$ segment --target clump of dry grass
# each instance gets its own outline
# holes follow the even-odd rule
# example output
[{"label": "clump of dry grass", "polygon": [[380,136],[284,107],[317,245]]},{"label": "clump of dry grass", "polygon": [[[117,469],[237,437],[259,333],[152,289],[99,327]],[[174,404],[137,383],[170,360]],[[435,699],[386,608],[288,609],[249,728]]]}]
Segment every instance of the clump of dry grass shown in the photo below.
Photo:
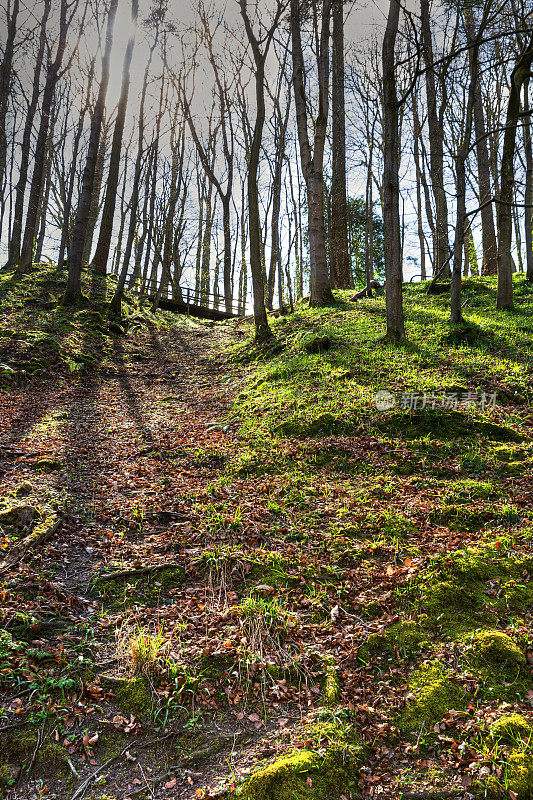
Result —
[{"label": "clump of dry grass", "polygon": [[134,676],[143,676],[147,678],[151,678],[163,669],[172,643],[165,636],[161,627],[151,625],[144,627],[140,625],[133,627],[125,623],[116,633],[116,645],[117,659],[124,673]]}]

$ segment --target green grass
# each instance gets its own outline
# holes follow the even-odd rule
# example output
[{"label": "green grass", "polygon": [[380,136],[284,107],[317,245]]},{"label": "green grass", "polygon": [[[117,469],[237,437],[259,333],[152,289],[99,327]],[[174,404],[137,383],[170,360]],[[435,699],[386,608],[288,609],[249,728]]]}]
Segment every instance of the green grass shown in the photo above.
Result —
[{"label": "green grass", "polygon": [[[511,416],[503,425],[498,413],[490,409],[483,412],[478,405],[468,412],[465,406],[443,410],[437,401],[435,409],[425,409],[417,414],[399,407],[381,413],[375,408],[374,399],[377,390],[388,390],[401,398],[401,393],[458,394],[459,398],[468,390],[498,394],[498,404],[523,403],[531,398],[533,287],[521,279],[516,280],[516,312],[496,312],[494,299],[495,283],[491,278],[465,281],[465,314],[475,327],[476,337],[461,342],[449,322],[448,297],[427,295],[425,284],[405,286],[405,308],[408,342],[400,346],[383,343],[385,316],[383,298],[368,299],[355,304],[347,303],[348,293],[339,293],[341,299],[334,306],[316,310],[300,305],[294,315],[271,320],[276,343],[265,348],[241,344],[235,354],[238,360],[253,365],[253,376],[238,398],[237,409],[247,430],[258,437],[287,435],[301,437],[343,433],[372,429],[388,436],[408,433],[414,438],[445,439],[484,437],[499,442],[520,439],[516,419]],[[308,338],[327,336],[332,340],[330,350],[316,354],[308,353],[305,347]]]},{"label": "green grass", "polygon": [[123,307],[123,316],[120,326],[108,318],[107,308],[116,286],[116,276],[102,277],[83,272],[83,298],[76,307],[64,307],[61,302],[65,287],[66,274],[58,272],[54,264],[35,264],[30,272],[20,275],[12,271],[0,271],[0,313],[2,320],[0,331],[0,381],[8,382],[33,377],[48,377],[53,370],[76,376],[97,365],[109,354],[116,360],[116,339],[125,332],[148,326],[163,328],[176,323],[187,324],[187,319],[168,312],[152,314],[148,304],[139,305],[137,298],[126,292]]}]

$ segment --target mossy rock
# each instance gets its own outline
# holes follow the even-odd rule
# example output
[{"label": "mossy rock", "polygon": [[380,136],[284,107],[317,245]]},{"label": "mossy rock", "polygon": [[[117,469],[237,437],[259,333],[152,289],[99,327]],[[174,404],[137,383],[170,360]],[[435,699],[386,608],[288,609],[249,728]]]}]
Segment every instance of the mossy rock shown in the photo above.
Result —
[{"label": "mossy rock", "polygon": [[452,681],[439,662],[427,662],[419,667],[411,676],[409,683],[410,690],[414,695],[414,700],[410,702],[406,709],[400,716],[398,723],[400,728],[407,731],[420,730],[424,724],[427,730],[436,722],[440,720],[446,712],[452,709],[459,710],[465,706],[467,697],[465,690]]},{"label": "mossy rock", "polygon": [[0,524],[11,526],[18,528],[24,528],[30,525],[38,515],[37,510],[31,506],[22,504],[15,503],[0,506]]},{"label": "mossy rock", "polygon": [[162,594],[166,594],[168,590],[181,585],[185,580],[185,571],[180,567],[169,567],[157,570],[145,575],[120,577],[103,581],[100,583],[96,582],[95,590],[97,594],[117,608],[123,605],[130,605],[140,601],[157,604]]},{"label": "mossy rock", "polygon": [[482,630],[473,635],[471,643],[471,660],[479,665],[498,665],[504,667],[510,667],[522,669],[527,663],[524,653],[508,635],[498,630]]},{"label": "mossy rock", "polygon": [[32,463],[32,468],[36,471],[40,472],[49,473],[61,470],[63,466],[62,462],[58,459],[45,457],[41,457],[36,460]]},{"label": "mossy rock", "polygon": [[302,737],[317,748],[297,751],[252,774],[236,795],[243,800],[330,800],[344,792],[349,792],[357,777],[357,766],[364,754],[359,740],[350,724],[330,723],[326,722],[308,725],[301,731]]},{"label": "mossy rock", "polygon": [[452,611],[465,612],[472,611],[479,607],[482,601],[482,584],[474,583],[463,583],[452,580],[440,580],[442,581],[429,582],[422,586],[420,603],[430,618]]},{"label": "mossy rock", "polygon": [[277,430],[279,434],[290,437],[303,438],[315,436],[319,434],[338,434],[349,433],[353,427],[348,421],[341,418],[330,412],[324,412],[314,418],[303,420],[294,419],[286,421],[278,426]]},{"label": "mossy rock", "polygon": [[530,459],[511,461],[506,463],[501,467],[500,471],[505,475],[519,475],[529,471],[529,470],[533,469],[533,458],[528,458]]},{"label": "mossy rock", "polygon": [[503,601],[506,609],[516,612],[527,613],[533,609],[533,582],[523,583],[521,581],[509,580],[503,587]]},{"label": "mossy rock", "polygon": [[378,633],[370,634],[364,646],[358,651],[358,655],[365,661],[372,655],[381,653],[394,654],[398,651],[403,651],[408,653],[419,650],[421,644],[424,638],[419,626],[413,620],[402,620],[397,623],[393,624],[382,633]]},{"label": "mossy rock", "polygon": [[533,734],[533,728],[523,715],[517,714],[512,714],[503,716],[492,724],[489,729],[491,737],[511,744],[515,743],[520,739],[529,741]]},{"label": "mossy rock", "polygon": [[506,787],[508,791],[514,792],[518,800],[532,800],[533,796],[533,760],[530,753],[515,751],[510,754],[506,766]]},{"label": "mossy rock", "polygon": [[463,550],[456,551],[447,562],[446,568],[454,578],[460,582],[472,582],[485,581],[497,577],[502,571],[502,565],[500,561],[492,559],[486,548],[473,547],[469,547]]},{"label": "mossy rock", "polygon": [[325,666],[325,672],[322,691],[321,698],[325,707],[332,708],[338,704],[340,695],[340,684],[338,672],[338,666],[334,659],[327,659]]},{"label": "mossy rock", "polygon": [[449,411],[428,408],[422,411],[410,412],[399,412],[387,415],[386,419],[377,423],[376,427],[384,433],[397,433],[408,439],[418,439],[430,435],[438,439],[445,440],[460,438],[473,438],[477,439],[481,436],[498,442],[524,442],[524,437],[513,429],[507,426],[477,420],[460,411]]},{"label": "mossy rock", "polygon": [[63,776],[68,774],[67,753],[59,744],[52,740],[46,739],[37,750],[38,738],[38,732],[30,727],[20,731],[10,732],[4,732],[0,741],[0,759],[3,764],[10,764],[14,766],[22,766],[28,763],[37,749],[35,760],[35,766],[45,775],[52,777]]},{"label": "mossy rock", "polygon": [[211,653],[200,658],[198,664],[198,672],[204,677],[214,680],[219,680],[223,677],[231,672],[235,666],[235,657],[221,653]]},{"label": "mossy rock", "polygon": [[26,497],[32,493],[34,488],[32,484],[28,481],[24,481],[15,487],[15,493],[17,497]]},{"label": "mossy rock", "polygon": [[497,461],[502,462],[523,461],[526,456],[524,452],[521,448],[514,447],[507,445],[502,445],[495,447],[492,451]]},{"label": "mossy rock", "polygon": [[105,674],[101,676],[101,683],[104,688],[110,689],[114,692],[117,703],[124,712],[133,714],[141,718],[145,719],[150,716],[152,708],[152,695],[144,679],[140,677],[132,678],[123,678]]},{"label": "mossy rock", "polygon": [[448,503],[461,503],[470,502],[473,500],[486,500],[498,498],[501,494],[501,489],[489,482],[470,479],[462,479],[449,484],[447,488],[445,498]]}]

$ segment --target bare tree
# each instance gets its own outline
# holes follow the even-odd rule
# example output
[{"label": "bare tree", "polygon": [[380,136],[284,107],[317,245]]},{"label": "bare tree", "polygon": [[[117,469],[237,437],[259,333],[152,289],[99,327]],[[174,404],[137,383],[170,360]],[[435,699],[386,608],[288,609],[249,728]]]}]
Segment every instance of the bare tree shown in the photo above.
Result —
[{"label": "bare tree", "polygon": [[102,70],[99,90],[92,118],[88,150],[80,195],[73,232],[68,264],[69,271],[67,285],[63,301],[68,304],[77,302],[81,291],[81,276],[83,264],[83,255],[95,179],[96,165],[100,140],[100,136],[105,108],[105,102],[109,80],[110,60],[113,41],[113,32],[118,0],[110,0],[110,4],[107,19],[107,26],[104,51],[102,57]]},{"label": "bare tree", "polygon": [[132,0],[131,9],[132,32],[129,38],[124,56],[121,91],[119,99],[111,149],[109,169],[106,187],[105,199],[100,226],[99,238],[92,263],[92,269],[101,274],[106,274],[112,235],[115,204],[119,178],[119,172],[123,137],[130,82],[130,70],[135,42],[135,31],[138,14],[138,0]]},{"label": "bare tree", "polygon": [[18,263],[21,244],[25,192],[27,183],[30,157],[31,139],[40,91],[40,81],[46,43],[46,29],[51,7],[51,0],[45,0],[40,26],[40,33],[35,65],[31,96],[26,115],[21,148],[18,183],[17,181],[13,223],[10,235],[7,268],[12,268]]},{"label": "bare tree", "polygon": [[510,87],[500,171],[500,190],[497,213],[498,241],[498,276],[497,309],[514,308],[512,279],[513,265],[511,252],[512,238],[512,209],[514,198],[514,162],[517,128],[520,116],[521,93],[526,80],[532,76],[531,69],[533,62],[533,34],[518,57],[510,78]]},{"label": "bare tree", "polygon": [[313,125],[314,131],[313,149],[311,149],[308,132],[308,98],[306,94],[305,68],[302,44],[301,31],[300,5],[299,0],[291,0],[291,24],[294,92],[299,146],[302,169],[306,184],[308,205],[308,212],[310,275],[310,305],[321,306],[333,301],[327,258],[324,213],[324,176],[323,169],[329,106],[329,46],[332,0],[323,0],[320,16],[320,23],[316,0],[311,4],[316,56],[318,91],[318,111]]},{"label": "bare tree", "polygon": [[18,267],[19,271],[26,271],[31,267],[40,200],[42,190],[48,132],[50,121],[50,112],[67,44],[67,35],[79,5],[79,0],[61,0],[58,39],[55,56],[48,64],[45,84],[42,99],[40,123],[35,148],[33,161],[34,165],[26,217],[26,221],[22,246]]},{"label": "bare tree", "polygon": [[248,214],[250,249],[250,264],[252,277],[255,329],[257,341],[267,341],[272,335],[267,317],[265,303],[265,286],[261,253],[261,239],[258,184],[258,173],[263,131],[266,113],[265,108],[265,62],[284,8],[284,0],[276,0],[275,12],[270,26],[258,37],[254,32],[248,11],[247,0],[238,0],[248,40],[252,50],[255,69],[256,116],[248,162]]},{"label": "bare tree", "polygon": [[399,160],[400,156],[399,137],[399,110],[395,69],[395,51],[399,25],[400,5],[399,0],[390,0],[387,21],[382,50],[383,90],[383,148],[384,154],[383,189],[384,252],[386,276],[386,307],[387,325],[386,338],[392,341],[398,341],[405,338],[405,330],[403,310],[403,281],[401,251],[399,192]]},{"label": "bare tree", "polygon": [[332,167],[330,245],[332,284],[337,288],[344,289],[353,288],[353,281],[348,243],[347,183],[346,176],[346,127],[344,49],[344,17],[343,0],[333,0],[332,17]]}]

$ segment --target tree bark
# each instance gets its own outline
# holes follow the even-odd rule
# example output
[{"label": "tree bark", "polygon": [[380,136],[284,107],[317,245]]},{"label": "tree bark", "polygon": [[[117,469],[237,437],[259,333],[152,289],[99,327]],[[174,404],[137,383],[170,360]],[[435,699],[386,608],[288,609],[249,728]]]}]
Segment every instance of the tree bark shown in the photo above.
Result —
[{"label": "tree bark", "polygon": [[67,35],[69,27],[73,17],[73,10],[68,17],[71,6],[70,0],[61,0],[58,42],[55,57],[48,66],[42,101],[40,123],[35,148],[33,173],[27,209],[23,241],[18,267],[21,272],[27,271],[31,266],[36,231],[39,202],[41,197],[48,131],[49,127],[51,107],[60,70],[66,47]]},{"label": "tree bark", "polygon": [[[486,204],[492,195],[491,186],[490,166],[480,79],[478,78],[475,89],[474,112],[474,125],[476,140],[476,154],[478,170],[479,202],[481,206],[482,240],[483,257],[482,270],[482,275],[497,275],[497,256],[498,252],[492,204]],[[465,18],[465,26],[469,43],[473,42],[476,36],[475,23],[472,9],[465,6],[464,14]],[[472,59],[473,48],[469,48],[469,58]]]},{"label": "tree bark", "polygon": [[110,248],[116,199],[119,177],[120,162],[123,136],[130,84],[130,70],[135,42],[135,30],[138,14],[138,0],[132,0],[131,11],[131,19],[133,31],[128,41],[125,53],[123,65],[121,90],[112,142],[109,168],[104,205],[102,213],[98,242],[92,264],[92,269],[102,275],[106,274]]},{"label": "tree bark", "polygon": [[526,278],[529,282],[533,282],[533,153],[531,127],[531,122],[529,114],[530,109],[529,94],[529,77],[524,83],[524,112],[525,112],[523,133],[525,158],[526,164],[525,189],[525,197],[524,201],[526,206],[524,212],[526,259]]},{"label": "tree bark", "polygon": [[[132,190],[130,202],[130,217],[125,251],[115,292],[110,304],[109,313],[113,316],[121,316],[121,306],[128,272],[137,220],[137,213],[139,198],[139,190],[143,161],[144,133],[144,111],[149,73],[154,53],[159,37],[159,26],[155,33],[154,40],[151,46],[144,73],[140,101],[138,125],[137,149]],[[162,78],[159,105],[159,112],[156,123],[156,140],[154,144],[154,154],[155,170],[157,170],[158,148],[159,128],[163,102],[164,80]],[[155,193],[156,181],[154,177],[153,186],[153,192]],[[140,291],[144,292],[144,285]]]},{"label": "tree bark", "polygon": [[[20,8],[20,0],[14,0],[11,16],[9,19],[5,44],[3,51],[3,57],[0,67],[0,189],[3,198],[4,181],[7,159],[7,151],[8,145],[6,131],[6,122],[11,80],[15,38],[17,29],[17,20]],[[45,14],[47,13],[45,6]]]},{"label": "tree bark", "polygon": [[40,93],[40,80],[46,42],[46,28],[51,6],[51,0],[46,0],[41,21],[40,34],[33,79],[32,92],[25,120],[20,157],[19,175],[17,184],[13,222],[9,244],[9,253],[6,268],[14,268],[18,262],[20,253],[24,207],[24,199],[28,176],[32,131]]},{"label": "tree bark", "polygon": [[343,0],[333,0],[332,17],[332,165],[330,247],[332,283],[335,288],[344,289],[353,288],[353,281],[348,242],[347,184],[346,177],[345,83],[344,62],[344,25]]},{"label": "tree bark", "polygon": [[94,76],[94,71],[95,59],[92,58],[89,70],[85,102],[81,110],[75,135],[73,145],[72,157],[69,182],[64,210],[62,231],[57,266],[58,270],[62,270],[64,265],[64,258],[70,238],[72,203],[76,175],[76,171],[79,148],[84,125],[85,116],[89,107],[90,98]]},{"label": "tree bark", "polygon": [[329,105],[329,33],[332,5],[332,0],[323,0],[320,33],[316,32],[319,39],[317,56],[318,78],[318,112],[314,124],[314,147],[312,152],[308,134],[307,99],[305,85],[305,68],[301,37],[300,0],[291,0],[291,20],[293,79],[299,147],[303,173],[306,184],[308,204],[309,253],[310,267],[310,306],[323,306],[333,301],[327,258],[324,213],[324,190],[323,165]]},{"label": "tree bark", "polygon": [[69,270],[66,291],[64,297],[64,303],[76,303],[81,292],[81,276],[83,265],[83,256],[95,180],[96,164],[98,155],[101,129],[105,108],[105,102],[109,80],[110,60],[113,41],[113,32],[118,0],[111,0],[108,14],[105,47],[102,59],[102,68],[101,81],[92,119],[87,156],[73,232],[68,264]]},{"label": "tree bark", "polygon": [[386,29],[382,46],[383,94],[383,137],[384,157],[383,180],[383,218],[384,252],[386,280],[386,313],[387,323],[386,340],[398,341],[405,339],[405,330],[403,310],[403,281],[401,257],[400,217],[399,200],[399,120],[395,68],[395,48],[398,31],[400,7],[399,0],[390,0]]},{"label": "tree bark", "polygon": [[253,54],[255,66],[255,81],[256,115],[248,162],[248,215],[250,250],[250,263],[252,278],[255,329],[255,339],[260,342],[265,341],[273,336],[268,322],[265,304],[265,285],[261,252],[261,237],[259,203],[258,172],[263,130],[265,121],[265,61],[282,12],[282,4],[278,0],[276,13],[272,25],[263,40],[264,44],[262,52],[259,41],[253,31],[247,9],[247,0],[239,0],[240,10]]},{"label": "tree bark", "polygon": [[514,162],[517,127],[520,115],[520,96],[522,87],[527,79],[531,76],[531,66],[533,62],[533,35],[527,46],[518,58],[510,79],[510,89],[508,102],[500,171],[500,190],[497,214],[498,240],[498,274],[497,309],[510,309],[514,308],[512,275],[513,271],[513,262],[511,253],[512,239],[512,206],[514,195]]},{"label": "tree bark", "polygon": [[[426,69],[425,76],[428,111],[429,142],[431,181],[435,204],[435,229],[436,239],[434,271],[435,276],[449,260],[448,219],[447,201],[444,184],[444,133],[443,126],[437,111],[437,94],[433,64],[434,58],[430,22],[429,0],[420,0],[422,43],[423,52]],[[440,274],[446,277],[450,275],[450,268],[446,266]]]}]

